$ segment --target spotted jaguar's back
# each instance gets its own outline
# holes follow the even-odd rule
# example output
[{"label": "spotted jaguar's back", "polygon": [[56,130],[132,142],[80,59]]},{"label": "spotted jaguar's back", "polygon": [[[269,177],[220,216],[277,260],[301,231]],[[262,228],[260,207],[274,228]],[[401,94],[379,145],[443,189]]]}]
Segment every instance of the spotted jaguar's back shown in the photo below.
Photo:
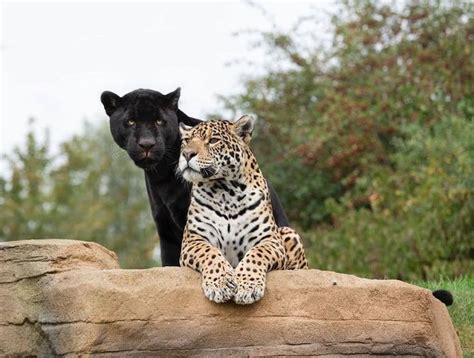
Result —
[{"label": "spotted jaguar's back", "polygon": [[181,265],[190,267],[202,273],[202,284],[206,296],[216,302],[223,302],[233,298],[235,302],[243,304],[253,303],[261,298],[264,293],[266,272],[275,269],[285,269],[308,268],[301,240],[294,230],[286,227],[278,228],[273,217],[268,187],[255,158],[248,145],[254,125],[255,119],[250,116],[244,116],[234,123],[223,121],[214,121],[204,122],[193,128],[181,127],[182,145],[178,169],[183,178],[193,183],[187,223],[184,232],[181,256]]}]

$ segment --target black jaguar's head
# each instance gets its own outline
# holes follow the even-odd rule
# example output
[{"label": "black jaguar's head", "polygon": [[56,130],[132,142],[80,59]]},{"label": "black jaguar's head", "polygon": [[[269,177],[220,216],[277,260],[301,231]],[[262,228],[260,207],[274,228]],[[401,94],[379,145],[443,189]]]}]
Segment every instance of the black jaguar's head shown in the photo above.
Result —
[{"label": "black jaguar's head", "polygon": [[162,161],[173,156],[179,150],[180,142],[178,110],[178,103],[180,95],[180,88],[165,95],[156,91],[144,89],[135,90],[121,97],[114,93],[106,91],[101,94],[101,101],[110,120],[110,127],[112,135],[116,143],[127,152],[136,165],[146,170],[153,168]]}]

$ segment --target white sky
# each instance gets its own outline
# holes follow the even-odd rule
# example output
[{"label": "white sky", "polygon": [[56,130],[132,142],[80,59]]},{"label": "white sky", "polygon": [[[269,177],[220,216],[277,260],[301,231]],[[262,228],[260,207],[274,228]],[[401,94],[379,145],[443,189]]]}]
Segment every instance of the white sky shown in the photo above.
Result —
[{"label": "white sky", "polygon": [[[129,3],[40,3],[3,2],[1,22],[1,85],[0,154],[10,153],[13,147],[24,142],[28,118],[37,118],[37,127],[50,129],[53,148],[61,141],[81,129],[83,119],[94,121],[105,121],[106,117],[99,99],[102,90],[110,90],[122,95],[137,88],[149,88],[168,93],[181,85],[182,91],[180,106],[189,115],[202,117],[216,108],[216,95],[235,93],[243,75],[250,75],[255,69],[244,65],[226,66],[232,60],[258,56],[259,52],[249,49],[249,36],[231,36],[236,31],[250,29],[268,30],[272,26],[258,10],[242,2],[219,2]],[[273,17],[280,29],[289,29],[298,18],[316,10],[327,11],[332,7],[331,2],[288,2],[260,2]]]}]

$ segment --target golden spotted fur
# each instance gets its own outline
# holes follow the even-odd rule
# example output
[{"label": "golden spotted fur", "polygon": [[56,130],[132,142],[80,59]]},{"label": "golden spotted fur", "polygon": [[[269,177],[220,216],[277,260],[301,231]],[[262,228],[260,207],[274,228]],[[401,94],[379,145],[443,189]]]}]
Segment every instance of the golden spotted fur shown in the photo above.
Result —
[{"label": "golden spotted fur", "polygon": [[254,119],[250,116],[244,116],[235,123],[224,121],[214,121],[204,122],[193,128],[181,127],[182,145],[178,169],[183,178],[193,183],[187,223],[184,232],[180,264],[198,271],[202,273],[202,286],[206,297],[215,302],[224,302],[232,299],[238,304],[250,304],[264,296],[266,273],[271,270],[280,269],[301,269],[308,268],[301,239],[295,231],[288,227],[277,227],[273,216],[268,186],[248,145],[254,124]]}]

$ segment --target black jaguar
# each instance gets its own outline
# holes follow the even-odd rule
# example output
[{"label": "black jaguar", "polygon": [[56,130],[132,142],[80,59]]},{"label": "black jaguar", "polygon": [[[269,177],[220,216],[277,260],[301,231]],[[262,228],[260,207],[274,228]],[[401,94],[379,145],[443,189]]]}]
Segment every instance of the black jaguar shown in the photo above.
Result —
[{"label": "black jaguar", "polygon": [[[176,176],[176,167],[179,157],[180,145],[179,122],[193,126],[201,121],[190,117],[177,108],[181,90],[179,88],[172,92],[167,94],[147,89],[139,89],[131,92],[121,97],[114,93],[106,91],[101,94],[101,101],[110,120],[110,127],[113,138],[118,145],[127,152],[136,165],[144,170],[147,190],[153,216],[160,238],[162,266],[178,266],[183,230],[186,222],[187,212],[190,201],[190,186]],[[278,226],[288,226],[288,219],[274,190],[270,187],[274,215]]]}]

